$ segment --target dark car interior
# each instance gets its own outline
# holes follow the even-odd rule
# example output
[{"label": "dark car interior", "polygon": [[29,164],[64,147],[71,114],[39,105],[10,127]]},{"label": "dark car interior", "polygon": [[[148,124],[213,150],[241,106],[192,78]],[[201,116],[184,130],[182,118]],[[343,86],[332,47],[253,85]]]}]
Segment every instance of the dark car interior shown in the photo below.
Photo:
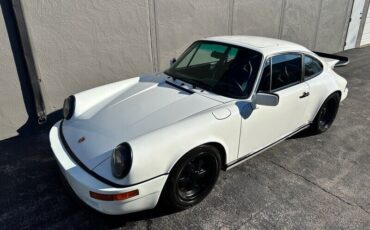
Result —
[{"label": "dark car interior", "polygon": [[230,92],[227,94],[241,95],[251,91],[255,80],[257,76],[262,57],[262,55],[254,51],[245,49],[240,49],[235,56],[231,57],[226,52],[222,53],[223,52],[213,51],[210,56],[216,60],[212,62],[193,65],[175,69],[177,72],[182,74],[202,81],[211,86],[215,89]]},{"label": "dark car interior", "polygon": [[[286,54],[282,55],[276,56],[272,58],[272,66],[269,65],[265,66],[260,83],[258,90],[263,92],[267,92],[283,88],[285,87],[301,81],[302,71],[302,60],[301,55],[297,54]],[[270,88],[270,82],[272,78],[271,89]]]}]

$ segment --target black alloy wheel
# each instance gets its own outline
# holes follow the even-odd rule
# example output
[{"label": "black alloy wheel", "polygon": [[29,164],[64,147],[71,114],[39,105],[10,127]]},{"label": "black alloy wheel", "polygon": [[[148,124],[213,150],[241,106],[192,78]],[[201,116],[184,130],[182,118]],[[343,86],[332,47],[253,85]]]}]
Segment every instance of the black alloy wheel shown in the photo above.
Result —
[{"label": "black alloy wheel", "polygon": [[221,159],[218,149],[212,146],[204,145],[192,150],[179,160],[179,161],[174,167],[170,174],[166,184],[164,192],[161,198],[163,200],[170,206],[175,209],[180,210],[190,207],[202,201],[212,190],[217,180],[221,166]]},{"label": "black alloy wheel", "polygon": [[315,118],[313,123],[311,127],[312,127],[314,133],[322,133],[326,131],[330,128],[336,117],[336,115],[338,111],[340,99],[340,95],[338,93],[334,93],[329,96],[325,101],[321,107],[318,113]]}]

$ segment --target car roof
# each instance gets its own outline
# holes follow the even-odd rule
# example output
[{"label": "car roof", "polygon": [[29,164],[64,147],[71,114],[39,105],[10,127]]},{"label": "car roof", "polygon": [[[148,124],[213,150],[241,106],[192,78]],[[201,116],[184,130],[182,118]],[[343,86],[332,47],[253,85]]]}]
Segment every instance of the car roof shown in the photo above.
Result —
[{"label": "car roof", "polygon": [[228,44],[240,46],[244,47],[258,51],[262,53],[266,56],[277,53],[291,51],[298,51],[302,52],[303,51],[312,53],[308,49],[298,44],[291,42],[272,38],[253,36],[219,36],[215,37],[210,37],[203,40],[210,41],[219,42]]}]

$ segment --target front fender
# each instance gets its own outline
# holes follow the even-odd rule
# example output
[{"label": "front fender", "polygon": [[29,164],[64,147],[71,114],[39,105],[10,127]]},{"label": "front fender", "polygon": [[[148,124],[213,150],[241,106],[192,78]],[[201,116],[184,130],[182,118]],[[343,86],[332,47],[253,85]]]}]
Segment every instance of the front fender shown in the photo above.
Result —
[{"label": "front fender", "polygon": [[135,184],[164,174],[168,174],[179,159],[188,152],[196,147],[206,143],[215,142],[220,144],[225,148],[226,156],[226,163],[233,161],[237,158],[241,120],[238,108],[234,105],[229,108],[231,115],[225,119],[219,120],[214,117],[211,111],[206,111],[183,120],[167,127],[156,130],[152,132],[129,141],[133,154],[133,160],[130,173],[124,179],[117,179],[112,176],[110,165],[110,159],[108,159],[94,169],[94,171],[115,183],[125,185]]}]

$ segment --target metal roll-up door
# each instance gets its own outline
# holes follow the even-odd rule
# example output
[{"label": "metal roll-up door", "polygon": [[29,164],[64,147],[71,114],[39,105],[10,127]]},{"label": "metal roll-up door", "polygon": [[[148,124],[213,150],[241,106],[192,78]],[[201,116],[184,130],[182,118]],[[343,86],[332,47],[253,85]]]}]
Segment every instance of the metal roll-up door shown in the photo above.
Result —
[{"label": "metal roll-up door", "polygon": [[366,20],[364,27],[363,33],[362,36],[360,45],[362,46],[367,45],[369,45],[370,43],[370,7],[369,5],[369,9],[367,13]]}]

